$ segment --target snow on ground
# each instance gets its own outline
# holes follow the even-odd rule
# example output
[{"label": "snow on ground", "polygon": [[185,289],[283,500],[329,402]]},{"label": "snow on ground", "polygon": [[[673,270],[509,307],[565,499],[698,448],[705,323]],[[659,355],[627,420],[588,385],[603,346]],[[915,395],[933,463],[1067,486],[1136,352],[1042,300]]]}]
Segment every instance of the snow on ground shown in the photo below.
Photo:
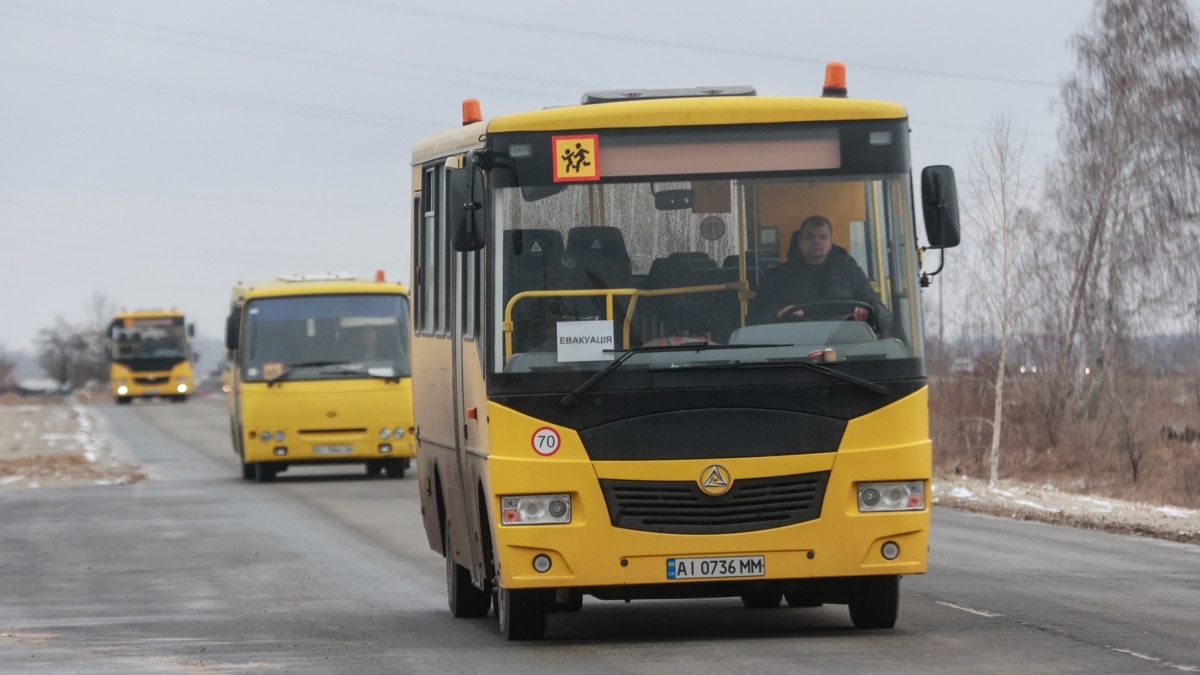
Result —
[{"label": "snow on ground", "polygon": [[1002,480],[992,487],[985,481],[954,476],[934,481],[932,502],[937,505],[1025,520],[1032,520],[1132,534],[1138,534],[1183,542],[1200,543],[1200,510],[1179,507],[1148,504],[1071,493],[1049,484],[1040,485],[1017,483]]},{"label": "snow on ground", "polygon": [[84,485],[127,485],[143,480],[146,476],[135,466],[130,466],[114,456],[109,439],[85,406],[47,397],[36,403],[24,403],[25,399],[0,400],[0,490],[7,491],[72,487]]}]

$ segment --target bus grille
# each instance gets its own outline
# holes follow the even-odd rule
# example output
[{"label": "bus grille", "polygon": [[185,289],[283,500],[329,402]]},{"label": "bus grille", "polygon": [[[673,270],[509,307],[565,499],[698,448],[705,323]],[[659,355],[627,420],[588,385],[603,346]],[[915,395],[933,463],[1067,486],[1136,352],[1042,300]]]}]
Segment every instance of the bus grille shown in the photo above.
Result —
[{"label": "bus grille", "polygon": [[156,385],[168,383],[170,377],[167,373],[163,375],[135,376],[134,379],[135,383],[142,385]]},{"label": "bus grille", "polygon": [[813,520],[819,517],[829,476],[828,471],[805,474],[736,480],[728,493],[713,497],[702,492],[696,482],[673,482],[618,480],[600,480],[613,526],[633,530],[677,534],[719,534],[765,530]]}]

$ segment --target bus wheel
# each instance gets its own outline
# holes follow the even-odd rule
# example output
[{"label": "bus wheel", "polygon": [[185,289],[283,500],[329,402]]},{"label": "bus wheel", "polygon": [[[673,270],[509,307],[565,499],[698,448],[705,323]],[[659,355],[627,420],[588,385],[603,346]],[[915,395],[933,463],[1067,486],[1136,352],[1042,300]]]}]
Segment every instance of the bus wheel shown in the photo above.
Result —
[{"label": "bus wheel", "polygon": [[740,596],[744,607],[753,610],[778,608],[780,606],[783,596],[782,592],[766,590],[758,590],[744,593]]},{"label": "bus wheel", "polygon": [[241,461],[242,479],[248,481],[256,480],[256,468],[254,464],[248,463],[244,461]]},{"label": "bus wheel", "polygon": [[385,463],[384,468],[388,479],[398,479],[404,477],[407,466],[407,459],[400,459],[398,460],[389,460]]},{"label": "bus wheel", "polygon": [[256,482],[264,483],[273,481],[276,475],[276,467],[266,462],[257,462],[252,464],[254,473],[253,477]]},{"label": "bus wheel", "polygon": [[538,640],[543,638],[547,627],[547,604],[545,594],[541,589],[515,590],[499,588],[497,598],[497,611],[501,634],[509,641]]},{"label": "bus wheel", "polygon": [[115,398],[118,405],[129,405],[132,401],[132,397],[123,397],[119,396]]},{"label": "bus wheel", "polygon": [[476,588],[472,583],[469,570],[458,564],[454,561],[451,547],[448,541],[447,534],[443,525],[443,539],[448,606],[454,618],[485,618],[491,609],[492,597],[490,592]]},{"label": "bus wheel", "polygon": [[380,462],[373,462],[366,462],[366,475],[370,477],[377,477],[381,475],[383,471],[383,464]]},{"label": "bus wheel", "polygon": [[848,605],[851,619],[857,629],[884,629],[893,627],[897,618],[899,601],[899,575],[866,577],[856,581],[856,587],[852,589]]},{"label": "bus wheel", "polygon": [[187,399],[187,395],[176,395],[170,397],[171,402],[176,403],[184,403]]}]

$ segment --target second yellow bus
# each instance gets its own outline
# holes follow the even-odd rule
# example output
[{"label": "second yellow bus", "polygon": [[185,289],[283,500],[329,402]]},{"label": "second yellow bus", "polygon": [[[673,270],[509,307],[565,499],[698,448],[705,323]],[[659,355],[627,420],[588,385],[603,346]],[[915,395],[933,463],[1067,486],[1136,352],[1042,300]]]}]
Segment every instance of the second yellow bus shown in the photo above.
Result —
[{"label": "second yellow bus", "polygon": [[408,293],[402,284],[386,282],[380,272],[374,281],[346,275],[292,275],[257,283],[240,283],[234,287],[226,333],[228,359],[230,423],[234,452],[240,459],[243,479],[265,482],[292,466],[363,463],[369,476],[385,473],[390,478],[402,478],[414,455],[410,366]]}]

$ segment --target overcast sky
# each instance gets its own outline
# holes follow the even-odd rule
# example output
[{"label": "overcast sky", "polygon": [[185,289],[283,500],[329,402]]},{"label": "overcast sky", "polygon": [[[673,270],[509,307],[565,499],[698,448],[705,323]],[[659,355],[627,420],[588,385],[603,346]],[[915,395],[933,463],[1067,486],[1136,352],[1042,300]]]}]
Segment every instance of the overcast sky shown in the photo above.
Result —
[{"label": "overcast sky", "polygon": [[1090,0],[823,0],[606,0],[599,2],[344,0],[0,0],[0,350],[30,350],[36,333],[59,317],[81,323],[94,294],[101,293],[119,308],[178,307],[191,315],[201,335],[220,337],[232,284],[286,273],[342,271],[368,276],[383,268],[391,278],[409,281],[409,165],[413,140],[459,125],[463,98],[480,98],[485,116],[577,102],[584,90],[746,84],[763,94],[819,95],[826,61],[847,62],[849,96],[899,101],[910,111],[914,165],[954,164],[962,184],[969,151],[1001,112],[1027,133],[1038,162],[1054,151],[1056,87],[1075,65],[1068,40],[1086,24],[1094,6]]}]

